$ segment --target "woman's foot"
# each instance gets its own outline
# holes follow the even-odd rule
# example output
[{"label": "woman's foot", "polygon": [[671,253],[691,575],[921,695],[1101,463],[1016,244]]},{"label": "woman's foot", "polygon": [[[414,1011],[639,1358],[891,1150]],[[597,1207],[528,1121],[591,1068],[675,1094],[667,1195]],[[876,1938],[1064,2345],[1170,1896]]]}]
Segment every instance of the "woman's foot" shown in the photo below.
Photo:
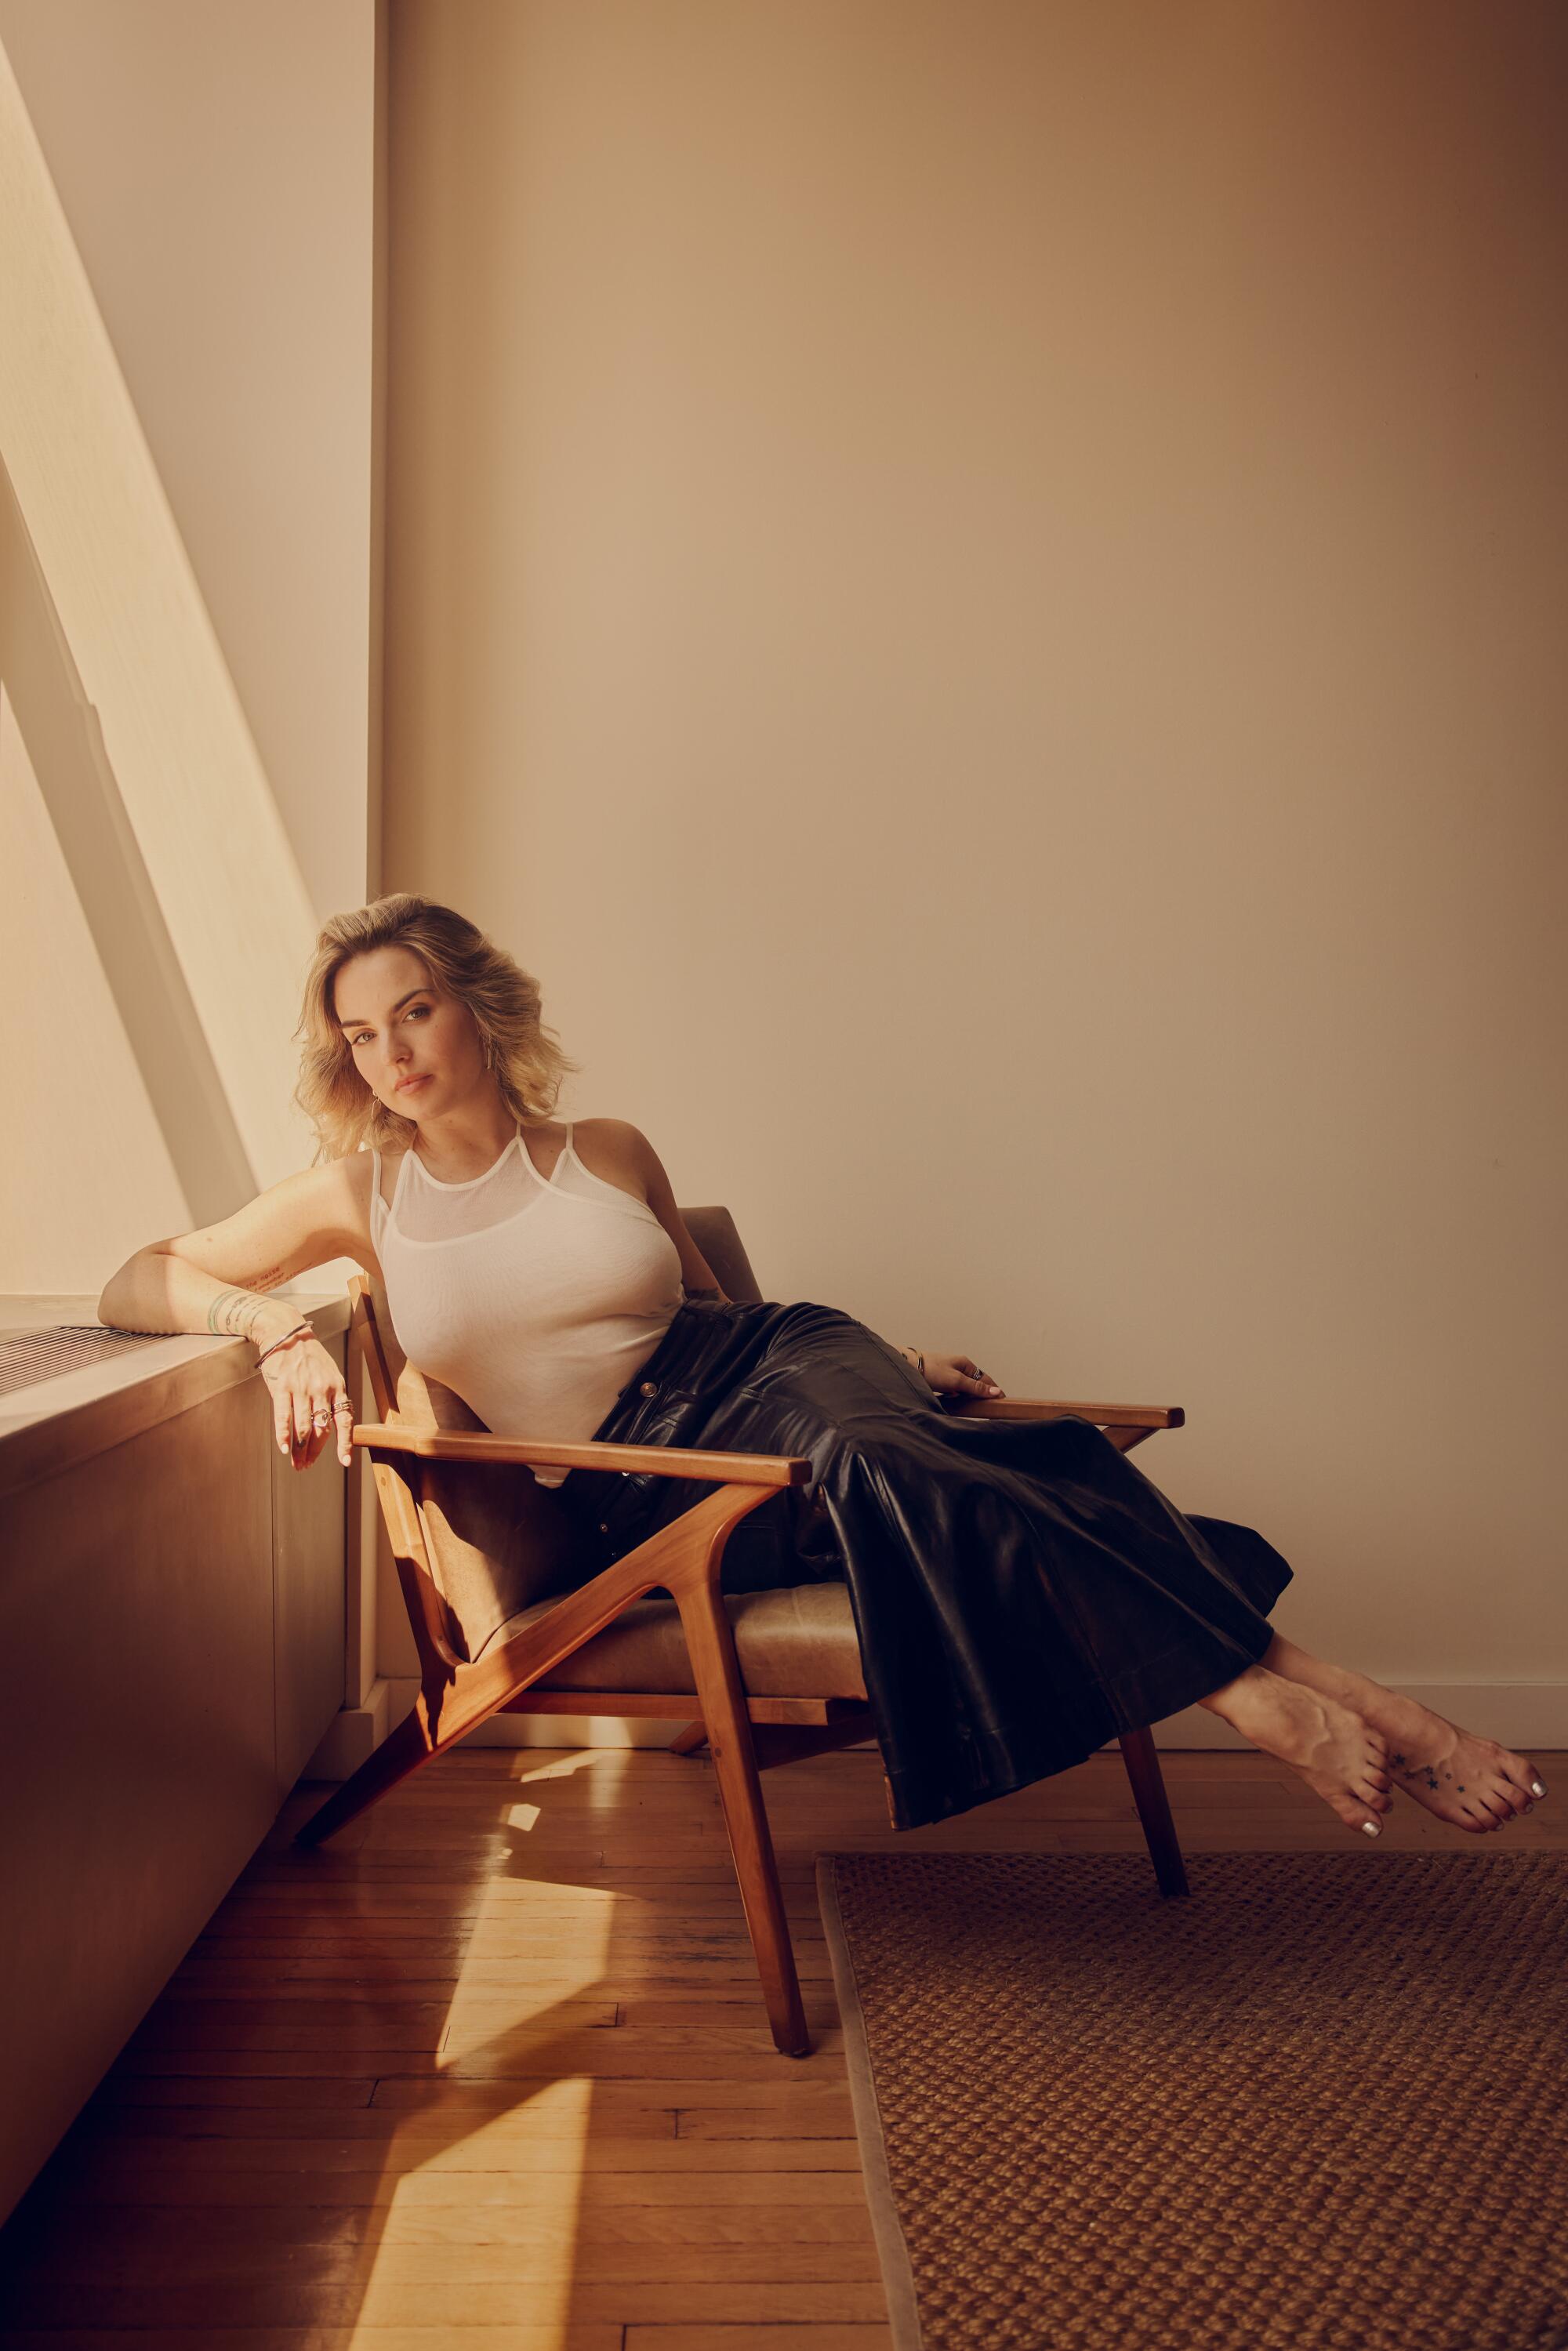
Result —
[{"label": "woman's foot", "polygon": [[1374,1835],[1381,1833],[1381,1814],[1391,1807],[1385,1740],[1379,1729],[1337,1698],[1255,1664],[1232,1681],[1198,1702],[1228,1721],[1253,1744],[1291,1765],[1346,1825]]},{"label": "woman's foot", "polygon": [[1475,1834],[1490,1833],[1532,1809],[1533,1801],[1547,1792],[1533,1764],[1521,1754],[1464,1730],[1408,1697],[1394,1693],[1364,1674],[1329,1663],[1276,1635],[1265,1656],[1269,1670],[1348,1706],[1383,1734],[1388,1748],[1388,1768],[1395,1783],[1440,1818]]}]

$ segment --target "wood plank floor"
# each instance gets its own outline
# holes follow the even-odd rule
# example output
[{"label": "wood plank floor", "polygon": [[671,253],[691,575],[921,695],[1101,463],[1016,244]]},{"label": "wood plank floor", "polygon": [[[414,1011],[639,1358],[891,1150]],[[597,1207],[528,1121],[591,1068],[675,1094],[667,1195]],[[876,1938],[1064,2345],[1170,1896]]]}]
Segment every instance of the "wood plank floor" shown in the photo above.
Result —
[{"label": "wood plank floor", "polygon": [[[815,2051],[800,2062],[775,2053],[763,2017],[710,1763],[652,1750],[460,1750],[419,1774],[317,1855],[295,1853],[289,1838],[326,1790],[300,1790],[0,2238],[0,2340],[9,2351],[884,2351],[885,2310],[861,2179],[812,1864],[822,1849],[1137,1851],[1143,1839],[1115,1752],[939,1826],[900,1836],[890,1828],[876,1750],[828,1754],[764,1777]],[[1450,1832],[1401,1796],[1376,1846],[1344,1829],[1287,1769],[1257,1753],[1170,1752],[1162,1759],[1185,1849],[1354,1851],[1373,1870],[1387,1851],[1437,1845],[1485,1854],[1568,1844],[1568,1774],[1562,1757],[1534,1756],[1559,1797],[1495,1836]]]}]

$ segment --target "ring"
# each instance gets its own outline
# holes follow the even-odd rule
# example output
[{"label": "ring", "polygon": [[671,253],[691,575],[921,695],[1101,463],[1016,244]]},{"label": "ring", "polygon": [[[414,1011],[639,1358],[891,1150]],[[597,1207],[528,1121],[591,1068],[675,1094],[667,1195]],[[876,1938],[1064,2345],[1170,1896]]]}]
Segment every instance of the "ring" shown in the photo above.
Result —
[{"label": "ring", "polygon": [[333,1407],[333,1416],[346,1412],[352,1417],[353,1414],[353,1407],[351,1402],[345,1397],[339,1400]]},{"label": "ring", "polygon": [[312,1416],[312,1426],[316,1428],[324,1428],[329,1425],[334,1415],[323,1408],[316,1411]]}]

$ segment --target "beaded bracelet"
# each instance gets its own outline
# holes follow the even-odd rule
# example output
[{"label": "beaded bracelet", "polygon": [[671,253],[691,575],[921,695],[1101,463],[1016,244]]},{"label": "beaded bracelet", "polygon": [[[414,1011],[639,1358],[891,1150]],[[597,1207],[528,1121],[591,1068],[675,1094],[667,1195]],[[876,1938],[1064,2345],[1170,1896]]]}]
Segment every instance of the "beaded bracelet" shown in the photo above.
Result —
[{"label": "beaded bracelet", "polygon": [[286,1344],[295,1337],[303,1333],[314,1335],[312,1324],[305,1319],[267,1346],[260,1351],[256,1359],[257,1364],[273,1352]]}]

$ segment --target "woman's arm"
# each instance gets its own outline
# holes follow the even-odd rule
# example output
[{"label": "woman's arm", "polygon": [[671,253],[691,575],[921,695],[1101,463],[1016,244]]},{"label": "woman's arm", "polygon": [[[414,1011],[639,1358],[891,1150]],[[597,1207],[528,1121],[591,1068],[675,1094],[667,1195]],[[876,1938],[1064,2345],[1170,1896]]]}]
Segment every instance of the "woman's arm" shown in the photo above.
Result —
[{"label": "woman's arm", "polygon": [[1001,1396],[1005,1392],[974,1364],[969,1355],[901,1346],[896,1350],[907,1359],[935,1392]]},{"label": "woman's arm", "polygon": [[[622,1138],[630,1165],[634,1167],[649,1204],[680,1252],[685,1296],[729,1302],[682,1219],[665,1171],[646,1137],[624,1122],[600,1121],[600,1127],[613,1127]],[[1004,1392],[966,1355],[901,1346],[897,1350],[916,1368],[935,1392],[1000,1396]]]},{"label": "woman's arm", "polygon": [[[219,1224],[148,1245],[132,1255],[109,1280],[99,1301],[99,1319],[110,1327],[143,1332],[194,1332],[239,1335],[267,1350],[303,1322],[291,1303],[265,1293],[318,1265],[346,1255],[362,1263],[368,1256],[370,1155],[359,1154],[282,1180]],[[261,1370],[274,1398],[275,1434],[300,1468],[314,1459],[329,1433],[315,1425],[319,1410],[333,1414],[342,1392],[342,1374],[306,1326],[296,1339],[268,1353]],[[337,1426],[340,1454],[346,1463],[352,1457],[340,1415]]]},{"label": "woman's arm", "polygon": [[714,1272],[706,1260],[681,1216],[666,1172],[646,1136],[626,1122],[597,1121],[600,1128],[616,1127],[622,1137],[628,1161],[643,1188],[646,1201],[677,1249],[680,1258],[684,1290],[687,1300],[699,1299],[728,1303]]},{"label": "woman's arm", "polygon": [[354,1186],[346,1159],[284,1179],[217,1225],[145,1245],[110,1276],[99,1302],[99,1320],[114,1328],[148,1332],[202,1332],[235,1333],[266,1345],[300,1319],[287,1304],[264,1295],[287,1280],[341,1255],[362,1258],[367,1220],[356,1211]]}]

